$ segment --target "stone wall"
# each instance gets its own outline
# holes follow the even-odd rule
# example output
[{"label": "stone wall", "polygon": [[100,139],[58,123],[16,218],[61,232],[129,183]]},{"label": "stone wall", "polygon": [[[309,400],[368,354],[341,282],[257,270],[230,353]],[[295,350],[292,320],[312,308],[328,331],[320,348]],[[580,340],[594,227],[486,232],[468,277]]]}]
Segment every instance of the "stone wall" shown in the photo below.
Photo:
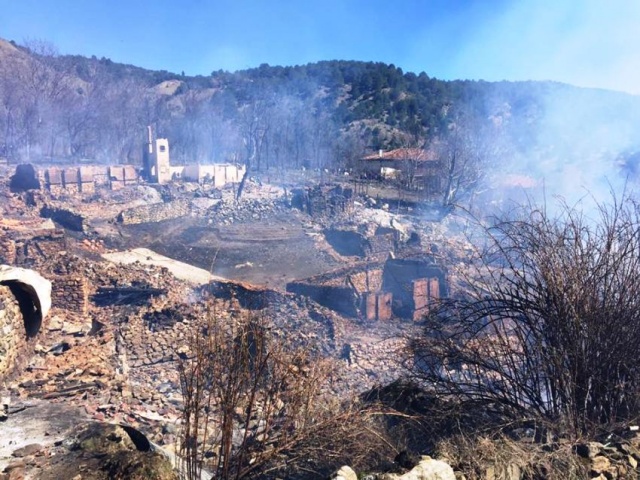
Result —
[{"label": "stone wall", "polygon": [[15,264],[16,260],[16,245],[14,240],[7,235],[0,234],[0,264],[6,264],[11,265]]},{"label": "stone wall", "polygon": [[187,199],[181,199],[165,203],[159,203],[135,207],[121,212],[118,217],[118,221],[124,224],[130,224],[153,223],[187,216],[191,214],[191,202]]},{"label": "stone wall", "polygon": [[388,320],[393,316],[421,321],[428,312],[431,306],[439,299],[447,296],[446,269],[438,265],[428,255],[414,258],[391,259],[374,261],[358,264],[306,279],[293,281],[287,284],[287,291],[309,297],[322,305],[348,316],[354,317],[362,315],[369,320]]},{"label": "stone wall", "polygon": [[349,188],[344,188],[341,186],[322,185],[311,188],[302,189],[298,188],[292,190],[291,206],[300,210],[312,216],[317,217],[333,218],[338,215],[349,213],[353,208],[353,190]]},{"label": "stone wall", "polygon": [[366,293],[380,291],[383,283],[383,262],[368,262],[333,271],[306,279],[294,281],[287,284],[286,288],[288,292],[309,297],[319,304],[350,317],[356,317],[366,309]]},{"label": "stone wall", "polygon": [[52,277],[52,306],[58,308],[63,309],[84,315],[88,314],[89,296],[89,285],[85,277],[62,276]]},{"label": "stone wall", "polygon": [[97,187],[105,187],[114,190],[119,190],[125,186],[139,183],[138,173],[132,165],[113,165],[111,166],[91,166],[51,167],[38,172],[38,177],[42,185],[54,195],[85,193],[94,193]]},{"label": "stone wall", "polygon": [[393,313],[398,317],[420,320],[429,312],[430,305],[438,299],[447,296],[446,270],[441,266],[434,263],[433,259],[427,256],[420,258],[389,259],[385,264],[384,270],[382,291],[393,293]]},{"label": "stone wall", "polygon": [[22,316],[17,299],[14,296],[9,287],[0,284],[0,378],[4,378],[13,368],[19,356],[24,353],[27,343],[27,339]]}]

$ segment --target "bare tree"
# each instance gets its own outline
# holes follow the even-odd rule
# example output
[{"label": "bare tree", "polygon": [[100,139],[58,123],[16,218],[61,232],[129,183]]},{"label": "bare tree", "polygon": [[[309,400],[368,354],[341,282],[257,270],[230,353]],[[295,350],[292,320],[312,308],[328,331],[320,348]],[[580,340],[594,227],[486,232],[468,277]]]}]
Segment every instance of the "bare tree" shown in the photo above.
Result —
[{"label": "bare tree", "polygon": [[503,125],[477,118],[466,112],[455,112],[447,132],[434,142],[434,146],[438,154],[441,170],[442,206],[446,208],[452,208],[456,206],[463,206],[468,209],[475,196],[483,190],[485,180],[493,170],[500,168],[510,151],[504,132]]},{"label": "bare tree", "polygon": [[250,174],[250,172],[254,167],[259,170],[261,166],[261,160],[263,153],[263,149],[271,124],[269,120],[271,111],[272,99],[266,94],[262,97],[253,99],[246,105],[241,108],[239,114],[239,126],[245,150],[245,160],[246,170],[239,184],[236,196],[237,201],[241,198],[245,183]]},{"label": "bare tree", "polygon": [[27,159],[31,154],[31,147],[38,144],[45,155],[52,156],[60,152],[63,147],[57,144],[64,130],[64,123],[61,118],[63,113],[75,99],[71,86],[69,73],[64,67],[56,62],[58,55],[57,50],[53,44],[40,40],[30,40],[24,43],[31,54],[26,60],[26,65],[17,72],[25,92],[26,107],[29,113],[27,126],[26,147]]},{"label": "bare tree", "polygon": [[591,215],[565,205],[557,215],[550,215],[546,210],[530,206],[521,210],[518,216],[503,217],[484,230],[490,243],[479,254],[475,272],[463,277],[464,291],[455,298],[444,301],[427,323],[425,335],[415,340],[413,351],[417,374],[440,392],[453,395],[462,402],[473,401],[499,406],[502,412],[521,418],[538,419],[574,435],[591,432],[600,426],[631,419],[639,413],[640,359],[636,353],[640,338],[640,204],[626,196],[610,205],[602,205]]},{"label": "bare tree", "polygon": [[15,73],[25,66],[16,55],[5,55],[0,70],[0,125],[3,139],[0,145],[0,155],[5,155],[10,158],[14,158],[18,156],[19,151],[26,141],[25,136],[27,129],[27,115],[24,107],[25,103],[25,91],[18,77]]}]

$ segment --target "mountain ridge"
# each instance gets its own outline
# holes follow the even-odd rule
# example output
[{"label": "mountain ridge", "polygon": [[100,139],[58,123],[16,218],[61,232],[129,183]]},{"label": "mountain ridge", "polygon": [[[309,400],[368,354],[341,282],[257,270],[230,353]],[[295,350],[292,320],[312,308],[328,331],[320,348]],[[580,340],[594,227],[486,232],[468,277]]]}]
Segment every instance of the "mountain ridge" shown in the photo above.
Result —
[{"label": "mountain ridge", "polygon": [[18,46],[1,39],[0,49],[9,60],[0,65],[0,154],[14,161],[36,161],[40,158],[87,158],[102,162],[141,163],[141,142],[148,124],[157,135],[171,138],[173,159],[184,162],[249,161],[253,168],[287,167],[335,168],[352,166],[356,159],[373,150],[424,146],[457,132],[461,125],[476,132],[492,131],[491,135],[509,146],[514,158],[538,151],[566,152],[585,141],[592,144],[595,136],[605,143],[591,148],[624,152],[637,150],[640,97],[621,92],[577,87],[558,82],[518,81],[440,80],[422,72],[418,74],[381,62],[330,60],[294,66],[271,66],[267,64],[234,72],[216,70],[209,76],[189,76],[114,62],[110,59],[75,55],[57,55],[54,48]]}]

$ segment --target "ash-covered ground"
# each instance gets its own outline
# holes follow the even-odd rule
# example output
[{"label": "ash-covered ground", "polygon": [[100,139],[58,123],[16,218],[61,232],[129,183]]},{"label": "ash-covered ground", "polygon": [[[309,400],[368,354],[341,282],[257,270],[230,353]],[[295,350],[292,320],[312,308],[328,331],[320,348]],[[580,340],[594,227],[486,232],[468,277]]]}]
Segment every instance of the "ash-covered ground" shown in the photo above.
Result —
[{"label": "ash-covered ground", "polygon": [[216,226],[201,218],[176,219],[163,222],[161,226],[145,224],[122,227],[121,232],[130,247],[145,247],[168,257],[209,270],[216,276],[282,289],[292,280],[325,272],[341,265],[334,258],[316,247],[316,228],[295,212],[275,213],[266,218],[246,223]]}]

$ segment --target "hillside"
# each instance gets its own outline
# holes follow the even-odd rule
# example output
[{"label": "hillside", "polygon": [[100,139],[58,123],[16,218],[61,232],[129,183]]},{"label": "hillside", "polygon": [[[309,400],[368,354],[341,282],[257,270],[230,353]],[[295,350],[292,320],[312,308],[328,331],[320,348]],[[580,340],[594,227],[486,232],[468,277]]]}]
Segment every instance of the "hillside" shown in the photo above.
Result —
[{"label": "hillside", "polygon": [[611,165],[623,163],[637,152],[640,135],[640,97],[615,92],[579,88],[552,82],[518,82],[444,81],[381,63],[346,61],[326,61],[299,66],[267,66],[234,72],[215,71],[209,76],[192,77],[116,63],[106,58],[58,55],[48,44],[23,47],[0,41],[0,155],[14,161],[57,159],[139,163],[146,125],[152,125],[157,134],[171,139],[172,157],[178,162],[248,161],[254,169],[263,170],[275,167],[348,168],[366,152],[405,146],[423,146],[471,132],[474,144],[490,142],[491,164],[509,162],[508,169],[543,169],[560,159],[570,163],[595,154],[609,158]]}]

